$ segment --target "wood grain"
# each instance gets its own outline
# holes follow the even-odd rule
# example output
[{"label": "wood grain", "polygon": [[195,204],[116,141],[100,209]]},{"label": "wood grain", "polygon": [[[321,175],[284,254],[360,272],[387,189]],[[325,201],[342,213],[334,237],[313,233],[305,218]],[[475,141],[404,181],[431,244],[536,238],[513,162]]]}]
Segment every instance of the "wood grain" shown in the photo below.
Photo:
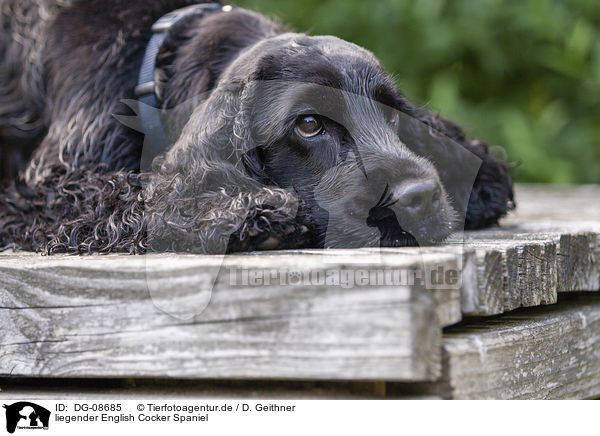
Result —
[{"label": "wood grain", "polygon": [[586,296],[551,306],[520,311],[450,329],[443,337],[443,380],[437,384],[437,392],[445,398],[460,399],[552,399],[591,398],[600,395],[600,298]]},{"label": "wood grain", "polygon": [[600,291],[600,187],[592,185],[571,187],[562,187],[542,185],[517,185],[516,192],[518,208],[503,221],[501,227],[473,232],[465,232],[464,237],[453,244],[461,246],[465,257],[463,265],[462,313],[467,316],[495,315],[518,308],[556,303],[558,293],[576,291]]},{"label": "wood grain", "polygon": [[[440,374],[440,330],[433,296],[420,285],[402,286],[357,286],[350,288],[323,285],[301,286],[232,286],[229,268],[257,268],[270,260],[268,256],[240,256],[223,259],[207,308],[193,315],[193,306],[204,307],[207,295],[200,290],[216,267],[211,257],[166,255],[124,258],[120,256],[42,258],[30,255],[11,256],[0,268],[0,329],[2,333],[0,353],[0,374],[30,376],[140,377],[342,379],[381,380],[433,380]],[[314,255],[277,256],[278,268],[293,267],[296,272],[314,272],[317,266]],[[382,256],[383,264],[408,269],[421,268],[422,256]],[[338,269],[345,264],[341,253],[342,263],[321,263],[321,268]],[[355,268],[369,267],[354,263]]]}]

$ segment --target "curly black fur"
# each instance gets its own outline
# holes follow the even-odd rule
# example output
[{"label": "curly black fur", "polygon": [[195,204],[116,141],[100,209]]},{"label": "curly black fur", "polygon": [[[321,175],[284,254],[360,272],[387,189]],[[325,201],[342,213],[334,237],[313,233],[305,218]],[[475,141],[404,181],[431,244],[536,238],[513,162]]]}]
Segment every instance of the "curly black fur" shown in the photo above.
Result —
[{"label": "curly black fur", "polygon": [[[404,99],[372,55],[364,49],[331,37],[312,37],[286,32],[285,28],[257,14],[242,10],[185,19],[174,27],[157,57],[157,92],[162,108],[171,108],[202,96],[178,139],[168,152],[156,159],[151,174],[138,171],[144,136],[120,123],[113,115],[132,115],[123,101],[131,99],[152,23],[163,14],[194,2],[187,0],[1,0],[0,7],[0,181],[5,185],[0,194],[0,246],[48,252],[143,252],[149,249],[221,253],[227,251],[323,246],[331,211],[324,211],[317,196],[334,201],[368,189],[362,186],[351,192],[353,171],[384,173],[393,179],[439,180],[433,165],[395,138],[377,107],[365,102],[356,102],[350,128],[340,121],[324,117],[328,135],[316,152],[291,135],[294,119],[283,109],[293,90],[277,83],[309,83],[362,95],[419,120],[477,155],[482,161],[466,211],[466,228],[473,229],[493,225],[513,206],[512,184],[506,164],[492,156],[484,143],[467,139],[459,127]],[[441,239],[457,224],[451,196],[442,189],[441,205],[434,215],[421,220],[434,239]],[[347,233],[364,242],[372,242],[346,221]],[[406,245],[406,240],[382,238],[382,245]],[[416,225],[409,219],[397,218],[404,229]],[[361,148],[360,163],[347,158]],[[266,95],[259,83],[269,83],[272,87]]]},{"label": "curly black fur", "polygon": [[67,171],[62,167],[53,167],[53,176],[34,186],[21,183],[11,183],[8,187],[6,195],[0,196],[0,209],[3,213],[0,217],[0,245],[8,245],[13,241],[19,241],[19,248],[53,253],[74,251],[81,253],[120,251],[135,253],[144,251],[146,236],[144,217],[141,177],[139,173],[131,171],[108,172],[101,166],[93,168],[82,168],[78,171]]}]

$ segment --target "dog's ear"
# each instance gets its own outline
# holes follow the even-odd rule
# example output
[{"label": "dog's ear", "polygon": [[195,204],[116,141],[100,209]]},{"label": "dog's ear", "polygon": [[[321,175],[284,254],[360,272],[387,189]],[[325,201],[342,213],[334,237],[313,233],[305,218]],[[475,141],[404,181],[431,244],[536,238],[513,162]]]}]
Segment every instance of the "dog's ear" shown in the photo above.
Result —
[{"label": "dog's ear", "polygon": [[264,150],[262,146],[258,144],[255,138],[255,124],[253,120],[253,112],[256,102],[256,81],[251,81],[240,94],[238,112],[232,127],[233,136],[232,139],[236,145],[236,149],[240,151],[239,158],[241,163],[249,176],[262,184],[272,184],[272,181],[266,173],[264,165]]},{"label": "dog's ear", "polygon": [[297,210],[297,200],[294,194],[281,189],[265,186],[250,173],[249,168],[260,172],[260,166],[254,155],[257,147],[253,139],[251,113],[252,95],[246,86],[228,84],[214,90],[209,97],[193,112],[180,137],[168,153],[155,161],[154,170],[145,191],[145,206],[149,217],[148,230],[148,242],[151,249],[170,249],[222,254],[226,252],[230,237],[242,227],[248,215],[266,203],[283,214],[295,214]]},{"label": "dog's ear", "polygon": [[242,157],[242,162],[249,175],[254,179],[266,185],[273,185],[275,184],[272,179],[267,173],[265,169],[264,158],[264,148],[257,146],[245,152]]},{"label": "dog's ear", "polygon": [[428,117],[426,122],[461,145],[480,159],[481,163],[470,192],[465,219],[465,230],[478,229],[496,225],[499,219],[515,208],[513,182],[510,173],[510,167],[505,158],[500,158],[493,155],[492,150],[488,145],[480,141],[467,138],[463,130],[455,123],[433,115],[433,118]]},{"label": "dog's ear", "polygon": [[465,143],[465,147],[481,158],[482,163],[474,183],[469,200],[465,225],[465,229],[477,229],[496,225],[499,219],[515,208],[513,181],[510,175],[510,166],[505,160],[494,156],[490,147],[478,140],[472,140]]}]

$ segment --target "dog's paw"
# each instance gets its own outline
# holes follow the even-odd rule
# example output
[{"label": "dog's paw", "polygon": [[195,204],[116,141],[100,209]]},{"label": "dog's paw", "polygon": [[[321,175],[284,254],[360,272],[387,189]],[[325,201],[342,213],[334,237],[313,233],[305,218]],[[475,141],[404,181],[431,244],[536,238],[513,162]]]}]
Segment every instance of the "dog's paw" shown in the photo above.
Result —
[{"label": "dog's paw", "polygon": [[229,252],[242,251],[267,250],[272,250],[292,248],[297,248],[310,245],[312,238],[312,234],[308,227],[297,220],[297,217],[291,217],[283,213],[279,210],[265,206],[267,207],[254,208],[248,215],[245,221],[238,231],[231,236],[228,249]]},{"label": "dog's paw", "polygon": [[257,250],[273,250],[297,247],[303,245],[302,241],[308,237],[309,231],[307,227],[303,225],[295,225],[289,224],[280,229],[273,229],[273,231],[267,235],[266,239],[265,239],[257,245]]}]

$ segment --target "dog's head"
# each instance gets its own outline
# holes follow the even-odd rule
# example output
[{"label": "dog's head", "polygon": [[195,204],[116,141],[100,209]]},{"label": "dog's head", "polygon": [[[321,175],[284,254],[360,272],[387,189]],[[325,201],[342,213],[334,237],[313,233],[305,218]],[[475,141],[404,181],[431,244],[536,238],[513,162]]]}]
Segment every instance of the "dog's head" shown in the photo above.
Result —
[{"label": "dog's head", "polygon": [[[286,33],[266,39],[242,52],[229,66],[208,98],[193,113],[179,141],[170,154],[182,169],[191,161],[205,169],[215,170],[214,162],[226,162],[228,170],[211,182],[213,189],[229,185],[273,186],[294,192],[305,209],[302,220],[319,235],[323,246],[335,247],[419,245],[444,240],[458,225],[457,203],[442,179],[436,165],[429,157],[435,155],[423,145],[406,115],[413,107],[399,93],[394,82],[371,53],[362,48],[334,37]],[[420,132],[430,138],[437,135],[426,125]],[[205,172],[200,176],[205,184],[210,178]]]}]

